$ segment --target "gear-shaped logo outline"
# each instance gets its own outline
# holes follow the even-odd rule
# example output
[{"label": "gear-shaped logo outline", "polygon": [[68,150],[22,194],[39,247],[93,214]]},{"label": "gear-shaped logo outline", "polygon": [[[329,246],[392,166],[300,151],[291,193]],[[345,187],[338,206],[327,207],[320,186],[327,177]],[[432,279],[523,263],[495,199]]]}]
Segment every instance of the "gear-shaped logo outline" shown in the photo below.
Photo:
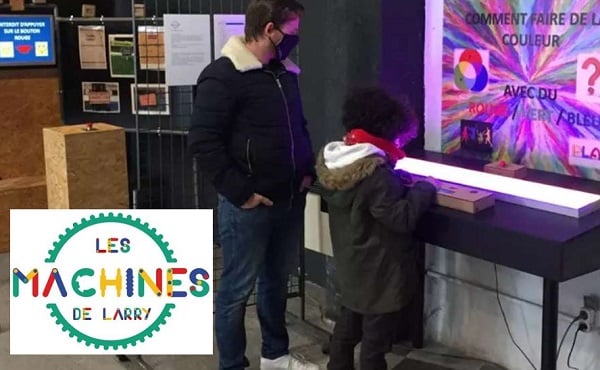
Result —
[{"label": "gear-shaped logo outline", "polygon": [[[161,250],[165,258],[167,263],[176,263],[177,259],[173,256],[175,252],[169,248],[169,243],[163,240],[163,236],[158,234],[155,228],[150,228],[149,223],[143,223],[139,217],[135,219],[130,215],[125,216],[121,213],[115,214],[109,211],[108,216],[101,212],[97,215],[91,215],[89,219],[82,218],[80,223],[73,223],[73,228],[66,228],[64,234],[59,235],[58,240],[53,243],[53,247],[48,251],[49,257],[45,259],[45,263],[54,263],[63,247],[75,234],[84,229],[91,226],[103,223],[119,223],[129,225],[141,231],[151,238]],[[70,338],[75,337],[78,343],[84,342],[87,347],[92,345],[97,349],[101,347],[107,350],[111,347],[116,350],[120,347],[126,349],[129,345],[134,346],[139,342],[144,342],[147,338],[151,338],[154,332],[160,332],[160,326],[166,324],[166,319],[172,315],[171,311],[175,308],[175,304],[166,303],[156,320],[145,329],[139,333],[129,337],[117,340],[108,340],[95,338],[83,333],[71,325],[65,317],[61,313],[56,304],[51,303],[45,306],[50,310],[50,316],[55,318],[55,323],[62,328],[62,332],[67,332]]]}]

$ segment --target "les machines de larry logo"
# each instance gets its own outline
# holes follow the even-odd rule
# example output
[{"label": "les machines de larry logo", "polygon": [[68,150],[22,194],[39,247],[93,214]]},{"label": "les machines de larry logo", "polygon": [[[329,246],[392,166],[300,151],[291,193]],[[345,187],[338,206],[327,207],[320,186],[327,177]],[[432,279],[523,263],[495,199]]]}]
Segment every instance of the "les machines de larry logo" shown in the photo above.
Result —
[{"label": "les machines de larry logo", "polygon": [[201,210],[103,211],[59,210],[11,210],[10,251],[11,261],[11,310],[10,351],[14,354],[212,354],[213,347],[212,236],[212,212]]}]

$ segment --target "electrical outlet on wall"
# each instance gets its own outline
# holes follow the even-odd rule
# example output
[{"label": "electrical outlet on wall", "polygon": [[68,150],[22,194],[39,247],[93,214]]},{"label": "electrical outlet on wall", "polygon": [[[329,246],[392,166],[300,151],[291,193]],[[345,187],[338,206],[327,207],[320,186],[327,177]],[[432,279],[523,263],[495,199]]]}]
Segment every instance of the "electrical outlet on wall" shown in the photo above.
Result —
[{"label": "electrical outlet on wall", "polygon": [[600,308],[600,300],[597,296],[593,295],[585,295],[584,298],[584,306],[580,310],[580,317],[579,326],[583,332],[590,332],[595,329],[595,325],[596,315]]},{"label": "electrical outlet on wall", "polygon": [[583,307],[585,308],[581,308],[580,313],[579,327],[582,332],[589,333],[595,329],[595,321],[596,311],[590,308]]}]

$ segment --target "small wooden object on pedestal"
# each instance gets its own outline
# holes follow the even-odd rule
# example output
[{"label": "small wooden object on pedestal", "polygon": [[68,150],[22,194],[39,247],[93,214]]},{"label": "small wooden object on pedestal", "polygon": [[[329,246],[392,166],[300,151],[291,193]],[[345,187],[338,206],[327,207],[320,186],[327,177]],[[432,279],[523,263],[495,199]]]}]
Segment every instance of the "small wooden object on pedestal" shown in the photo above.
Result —
[{"label": "small wooden object on pedestal", "polygon": [[526,177],[527,173],[527,169],[525,166],[512,163],[507,163],[504,161],[495,162],[489,163],[484,166],[484,171],[488,173],[509,177],[522,179]]}]

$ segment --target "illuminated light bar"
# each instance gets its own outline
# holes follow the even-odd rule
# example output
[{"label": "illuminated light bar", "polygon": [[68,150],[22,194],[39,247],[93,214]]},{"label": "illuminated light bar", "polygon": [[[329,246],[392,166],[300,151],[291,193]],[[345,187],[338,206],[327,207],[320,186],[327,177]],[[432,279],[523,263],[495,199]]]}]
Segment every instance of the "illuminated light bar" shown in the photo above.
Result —
[{"label": "illuminated light bar", "polygon": [[594,194],[537,183],[529,181],[486,173],[412,158],[405,158],[397,162],[396,168],[418,176],[431,176],[439,180],[494,192],[497,200],[576,218],[583,217],[600,209],[600,195]]}]

